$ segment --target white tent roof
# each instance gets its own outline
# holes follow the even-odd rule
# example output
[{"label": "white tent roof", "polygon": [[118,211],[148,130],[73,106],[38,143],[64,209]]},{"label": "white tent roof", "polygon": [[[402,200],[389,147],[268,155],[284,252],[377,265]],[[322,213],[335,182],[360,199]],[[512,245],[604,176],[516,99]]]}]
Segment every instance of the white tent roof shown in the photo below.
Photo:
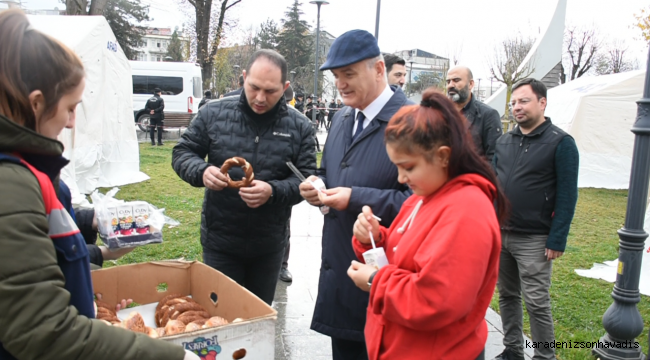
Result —
[{"label": "white tent roof", "polygon": [[[579,187],[593,187],[615,189],[628,189],[634,143],[634,134],[630,131],[636,119],[637,109],[636,101],[642,98],[645,76],[645,70],[595,77],[583,77],[548,91],[548,104],[545,114],[551,118],[553,122],[574,137],[580,153]],[[591,269],[575,269],[577,275],[615,282],[618,268],[618,259],[594,265]],[[650,270],[650,237],[645,243],[642,260],[642,274],[647,274]],[[650,278],[641,276],[639,288],[642,294],[650,296]],[[650,208],[646,210],[645,223],[645,230],[650,232]]]},{"label": "white tent roof", "polygon": [[642,98],[645,75],[645,71],[632,71],[624,73],[593,77],[583,77],[552,89],[548,91],[548,104],[545,114],[550,117],[554,124],[571,134],[576,141],[580,154],[579,187],[592,187],[614,189],[628,189],[634,140],[634,134],[630,131],[636,118],[637,108],[636,101]]},{"label": "white tent roof", "polygon": [[148,176],[139,171],[139,151],[132,111],[132,81],[130,65],[105,18],[101,16],[29,16],[30,22],[34,28],[57,39],[75,51],[83,61],[86,73],[86,86],[82,101],[77,110],[76,126],[74,130],[64,130],[60,137],[66,148],[64,155],[72,162],[62,171],[62,177],[72,190],[74,203],[80,203],[83,199],[81,193],[88,194],[98,187],[108,187],[121,185],[147,180]]}]

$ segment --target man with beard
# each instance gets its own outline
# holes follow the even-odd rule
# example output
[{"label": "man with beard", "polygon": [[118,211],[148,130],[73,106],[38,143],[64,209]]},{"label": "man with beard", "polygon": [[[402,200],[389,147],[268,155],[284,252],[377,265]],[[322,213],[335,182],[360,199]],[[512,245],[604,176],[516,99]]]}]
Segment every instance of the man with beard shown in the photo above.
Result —
[{"label": "man with beard", "polygon": [[[375,37],[365,30],[352,30],[342,35],[333,42],[326,61],[319,70],[331,70],[334,75],[336,86],[346,106],[337,112],[327,139],[318,174],[327,187],[320,196],[309,181],[300,185],[301,195],[313,206],[327,205],[329,209],[324,219],[322,243],[322,265],[320,271],[318,295],[311,325],[311,329],[331,337],[333,360],[368,360],[364,339],[364,330],[369,293],[359,290],[346,274],[352,260],[357,259],[351,244],[353,226],[364,204],[370,206],[375,214],[382,219],[381,225],[389,227],[404,202],[412,193],[407,184],[399,184],[397,167],[389,160],[384,142],[384,132],[391,117],[404,105],[411,104],[399,87],[387,85],[386,68]],[[314,175],[307,180],[317,180]]]},{"label": "man with beard", "polygon": [[386,69],[388,76],[388,81],[389,85],[393,85],[398,86],[401,88],[404,86],[406,77],[406,69],[405,65],[406,63],[404,59],[396,55],[392,54],[385,54],[384,58],[386,65]]},{"label": "man with beard", "polygon": [[[212,101],[203,106],[173,150],[172,165],[179,177],[194,187],[206,187],[201,217],[201,241],[204,263],[220,271],[246,288],[270,305],[273,299],[288,238],[288,223],[292,206],[302,201],[299,189],[300,180],[285,164],[292,161],[304,176],[315,174],[316,162],[312,124],[299,112],[287,106],[283,95],[288,86],[286,60],[274,50],[263,49],[253,54],[244,73],[244,92],[239,96],[225,97],[219,101]],[[239,189],[228,187],[229,180],[241,180],[244,176],[243,168],[235,167],[227,174],[222,174],[220,168],[225,161],[234,157],[242,157],[253,167],[254,179],[250,185]]]},{"label": "man with beard", "polygon": [[454,102],[458,110],[467,118],[470,130],[476,147],[480,154],[490,162],[493,156],[496,141],[503,132],[502,126],[498,112],[489,106],[473,98],[472,92],[474,85],[473,74],[469,68],[462,66],[456,66],[448,71],[446,84],[447,94],[448,98]]}]

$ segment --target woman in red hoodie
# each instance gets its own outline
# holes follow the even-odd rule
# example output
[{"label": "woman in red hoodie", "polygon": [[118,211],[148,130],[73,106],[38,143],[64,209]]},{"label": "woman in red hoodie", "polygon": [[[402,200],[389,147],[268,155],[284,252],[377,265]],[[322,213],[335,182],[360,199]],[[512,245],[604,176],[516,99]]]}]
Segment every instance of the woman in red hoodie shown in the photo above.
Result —
[{"label": "woman in red hoodie", "polygon": [[370,232],[377,246],[384,248],[389,264],[379,269],[353,260],[348,274],[358,287],[370,293],[365,330],[366,343],[370,360],[385,359],[441,359],[464,360],[483,359],[488,327],[484,318],[496,285],[501,247],[499,222],[494,207],[496,202],[499,214],[505,214],[506,200],[498,188],[496,177],[488,163],[475,150],[466,121],[447,97],[430,88],[424,93],[421,104],[402,108],[390,121],[385,133],[386,147],[391,161],[398,167],[400,183],[407,183],[414,193],[403,205],[391,228],[381,227],[369,207],[364,207],[354,227],[353,247],[360,260],[363,253],[371,248]]}]

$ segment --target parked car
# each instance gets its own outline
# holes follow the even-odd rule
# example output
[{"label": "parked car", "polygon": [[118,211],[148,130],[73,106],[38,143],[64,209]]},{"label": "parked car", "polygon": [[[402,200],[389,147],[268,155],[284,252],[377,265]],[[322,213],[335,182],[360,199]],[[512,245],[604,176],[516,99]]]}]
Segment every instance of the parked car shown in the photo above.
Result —
[{"label": "parked car", "polygon": [[174,119],[176,123],[183,123],[187,125],[196,114],[198,110],[198,105],[203,95],[201,69],[197,63],[130,61],[133,81],[133,102],[134,120],[142,131],[148,131],[149,121],[149,113],[143,111],[147,100],[153,96],[153,90],[159,87],[162,91],[162,97],[165,103],[165,119]]}]

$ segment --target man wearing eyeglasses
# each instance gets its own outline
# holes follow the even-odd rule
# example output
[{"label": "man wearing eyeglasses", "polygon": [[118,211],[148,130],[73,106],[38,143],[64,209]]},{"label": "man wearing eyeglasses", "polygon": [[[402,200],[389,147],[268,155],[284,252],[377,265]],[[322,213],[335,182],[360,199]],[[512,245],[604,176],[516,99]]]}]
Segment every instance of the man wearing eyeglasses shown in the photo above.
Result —
[{"label": "man wearing eyeglasses", "polygon": [[[553,343],[555,339],[549,290],[551,282],[552,260],[563,255],[578,196],[577,186],[579,158],[578,150],[573,138],[552,123],[550,118],[544,116],[547,100],[547,89],[541,81],[527,77],[513,86],[510,105],[518,127],[501,136],[496,142],[495,153],[492,163],[511,206],[510,217],[501,229],[502,245],[498,283],[500,311],[503,325],[505,351],[494,359],[503,360],[524,359],[523,339],[522,332],[523,328],[522,293],[530,319],[532,337],[536,343]],[[543,346],[535,349],[534,359],[555,359],[554,349]]]},{"label": "man wearing eyeglasses", "polygon": [[499,114],[496,110],[474,98],[472,92],[474,85],[473,75],[470,69],[464,66],[456,66],[448,71],[446,83],[447,95],[454,103],[456,107],[467,118],[470,131],[476,147],[480,154],[484,156],[488,161],[491,161],[494,153],[495,142],[503,132]]}]

